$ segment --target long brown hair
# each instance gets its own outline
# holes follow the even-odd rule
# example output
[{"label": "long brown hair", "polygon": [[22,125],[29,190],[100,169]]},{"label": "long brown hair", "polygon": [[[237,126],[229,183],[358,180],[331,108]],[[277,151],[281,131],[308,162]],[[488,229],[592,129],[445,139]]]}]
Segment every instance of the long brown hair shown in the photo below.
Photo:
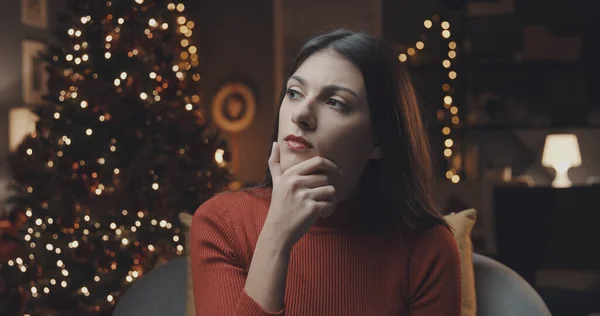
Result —
[{"label": "long brown hair", "polygon": [[[285,96],[287,80],[310,55],[325,49],[331,49],[353,63],[363,75],[371,117],[371,126],[375,143],[382,151],[383,159],[369,161],[360,180],[359,188],[363,206],[369,208],[369,215],[374,215],[388,223],[394,223],[395,227],[421,231],[438,224],[447,226],[446,222],[435,208],[431,194],[434,171],[428,139],[421,116],[421,112],[413,86],[408,74],[391,49],[381,40],[367,34],[343,29],[339,29],[312,38],[305,43],[297,54],[294,65],[282,86],[280,104]],[[264,180],[255,187],[272,187],[273,183],[268,167]],[[276,118],[272,141],[277,141],[278,121]],[[375,215],[371,210],[380,212]]]}]

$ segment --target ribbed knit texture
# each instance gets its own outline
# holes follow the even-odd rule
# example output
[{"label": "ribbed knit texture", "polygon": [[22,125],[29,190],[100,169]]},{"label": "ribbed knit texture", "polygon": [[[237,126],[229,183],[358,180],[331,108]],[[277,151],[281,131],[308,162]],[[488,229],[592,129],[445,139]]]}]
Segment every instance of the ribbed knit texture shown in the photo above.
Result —
[{"label": "ribbed knit texture", "polygon": [[198,316],[211,315],[235,316],[274,315],[300,316],[391,315],[432,316],[439,315],[460,316],[461,302],[460,268],[458,251],[452,233],[445,227],[439,226],[423,233],[403,233],[400,239],[388,233],[374,234],[359,233],[347,227],[349,206],[338,207],[331,217],[320,221],[295,245],[291,252],[287,277],[284,309],[276,314],[265,312],[243,289],[255,246],[270,205],[270,189],[253,189],[252,192],[237,192],[218,195],[201,205],[194,215],[191,228],[191,258],[196,312]]}]

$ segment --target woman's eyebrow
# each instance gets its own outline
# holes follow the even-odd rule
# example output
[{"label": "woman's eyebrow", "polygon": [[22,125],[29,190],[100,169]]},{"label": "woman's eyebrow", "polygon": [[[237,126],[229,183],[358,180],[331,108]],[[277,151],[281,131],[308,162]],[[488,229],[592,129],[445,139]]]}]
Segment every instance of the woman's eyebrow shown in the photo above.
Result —
[{"label": "woman's eyebrow", "polygon": [[357,93],[353,90],[349,88],[333,84],[323,87],[325,91],[337,92],[335,91],[344,91],[349,93],[353,95],[355,98],[360,99]]},{"label": "woman's eyebrow", "polygon": [[305,83],[306,85],[306,81],[301,77],[296,75],[294,75],[290,77],[290,80],[293,79],[304,85]]},{"label": "woman's eyebrow", "polygon": [[[338,85],[333,84],[325,86],[323,90],[335,92],[336,91],[343,91],[347,92],[351,94],[358,99],[360,99],[359,95],[353,90],[349,88]],[[304,85],[306,84],[306,82],[302,77],[295,75],[294,75],[290,77],[290,80],[295,80]]]}]

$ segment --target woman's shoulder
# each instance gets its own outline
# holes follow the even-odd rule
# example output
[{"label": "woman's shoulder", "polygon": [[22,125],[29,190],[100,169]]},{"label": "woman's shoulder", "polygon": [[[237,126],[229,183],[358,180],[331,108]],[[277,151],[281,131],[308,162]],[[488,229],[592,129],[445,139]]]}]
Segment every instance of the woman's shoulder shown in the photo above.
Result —
[{"label": "woman's shoulder", "polygon": [[456,242],[452,232],[448,226],[440,224],[437,224],[428,229],[416,232],[411,232],[408,238],[410,247],[413,253],[428,252],[431,254],[435,253],[448,255],[452,256],[458,254]]}]

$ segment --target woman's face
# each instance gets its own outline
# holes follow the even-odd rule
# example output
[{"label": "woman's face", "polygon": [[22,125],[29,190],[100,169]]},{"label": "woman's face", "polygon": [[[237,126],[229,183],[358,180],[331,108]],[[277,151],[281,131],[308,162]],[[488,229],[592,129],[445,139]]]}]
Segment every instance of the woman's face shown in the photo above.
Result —
[{"label": "woman's face", "polygon": [[[330,50],[324,50],[315,53],[305,60],[287,82],[286,95],[281,104],[279,119],[278,142],[280,146],[280,163],[282,172],[299,163],[316,156],[321,156],[334,162],[341,168],[344,174],[343,179],[337,174],[328,173],[330,184],[335,186],[338,201],[343,201],[353,194],[368,160],[381,158],[380,150],[373,145],[369,109],[363,77],[359,69],[340,55]],[[310,145],[293,148],[297,143],[285,139],[290,135],[303,137]]]}]

